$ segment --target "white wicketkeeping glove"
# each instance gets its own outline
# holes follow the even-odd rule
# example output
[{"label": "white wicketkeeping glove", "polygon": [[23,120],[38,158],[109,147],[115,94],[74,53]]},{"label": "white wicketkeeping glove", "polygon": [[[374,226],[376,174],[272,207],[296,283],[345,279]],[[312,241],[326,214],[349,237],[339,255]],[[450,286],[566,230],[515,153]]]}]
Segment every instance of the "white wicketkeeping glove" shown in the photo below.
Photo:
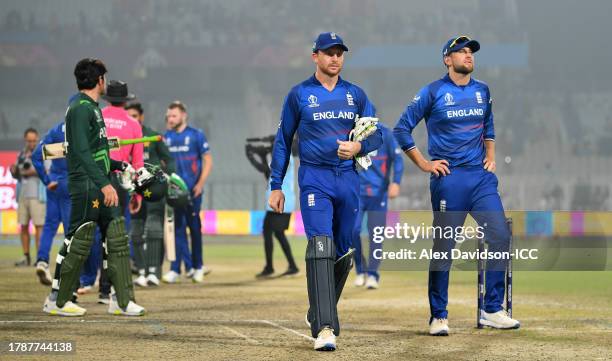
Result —
[{"label": "white wicketkeeping glove", "polygon": [[[379,120],[378,118],[368,117],[362,117],[356,116],[354,127],[349,134],[349,141],[361,141],[365,139],[372,134],[377,130],[377,124]],[[355,156],[355,160],[357,164],[357,171],[367,170],[372,163],[370,156],[366,154],[367,155]]]},{"label": "white wicketkeeping glove", "polygon": [[122,167],[123,169],[120,175],[119,180],[121,187],[130,193],[134,191],[134,187],[133,180],[135,172],[134,168],[128,163],[127,162],[123,162],[123,166]]}]

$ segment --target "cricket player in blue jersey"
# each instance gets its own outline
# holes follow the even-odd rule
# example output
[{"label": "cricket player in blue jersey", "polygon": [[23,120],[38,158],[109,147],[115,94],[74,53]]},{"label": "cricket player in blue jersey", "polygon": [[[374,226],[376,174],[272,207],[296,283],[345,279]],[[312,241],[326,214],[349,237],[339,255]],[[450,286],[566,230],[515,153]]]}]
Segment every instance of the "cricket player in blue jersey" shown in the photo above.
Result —
[{"label": "cricket player in blue jersey", "polygon": [[33,152],[32,157],[33,164],[41,180],[46,187],[47,199],[45,221],[42,232],[36,263],[36,273],[41,283],[50,286],[53,279],[49,270],[49,253],[60,222],[63,224],[64,231],[69,228],[70,210],[70,198],[68,192],[68,178],[67,164],[65,158],[59,158],[51,161],[51,165],[48,171],[45,166],[42,154],[42,148],[43,144],[61,143],[65,141],[65,126],[63,121],[62,121],[49,130]]},{"label": "cricket player in blue jersey", "polygon": [[[312,50],[312,59],[316,65],[316,71],[314,75],[292,88],[284,101],[279,128],[275,141],[271,166],[271,192],[268,205],[276,212],[284,212],[284,195],[281,189],[289,162],[294,134],[298,132],[300,165],[298,176],[302,217],[308,242],[306,253],[307,286],[310,306],[306,319],[315,338],[314,350],[335,350],[340,329],[337,312],[337,303],[352,264],[351,246],[355,221],[359,206],[359,177],[356,171],[357,163],[362,164],[368,153],[378,149],[382,142],[381,131],[369,126],[375,122],[375,108],[361,88],[339,77],[343,65],[344,53],[348,49],[339,35],[329,32],[318,35]],[[358,136],[349,139],[349,134]]]},{"label": "cricket player in blue jersey", "polygon": [[[434,213],[434,227],[462,227],[469,212],[482,228],[491,253],[508,251],[510,233],[505,220],[504,208],[497,190],[498,180],[495,174],[495,137],[491,95],[487,84],[470,77],[474,67],[474,53],[480,49],[480,44],[466,36],[459,36],[449,40],[443,47],[443,61],[448,70],[448,74],[421,89],[404,111],[394,130],[394,134],[401,148],[422,171],[431,173],[430,184],[431,200]],[[509,317],[502,307],[505,290],[504,273],[507,260],[487,260],[484,312],[480,316],[482,324],[499,329],[519,328],[521,323]],[[430,335],[448,335],[449,331],[447,316],[449,270],[451,263],[450,257],[446,260],[431,260],[429,273]],[[417,147],[411,134],[421,119],[425,119],[428,133],[430,161],[426,160]],[[434,236],[433,252],[450,252],[455,246],[455,239]]]},{"label": "cricket player in blue jersey", "polygon": [[[368,289],[378,289],[380,277],[378,270],[380,266],[380,260],[373,255],[375,251],[382,248],[383,243],[373,242],[373,231],[375,227],[384,227],[386,223],[387,206],[389,198],[394,198],[398,196],[404,167],[401,149],[397,144],[390,129],[380,122],[378,126],[382,132],[383,144],[380,148],[370,153],[372,164],[368,169],[360,172],[360,206],[355,225],[353,242],[355,265],[357,276],[354,282],[355,287],[364,286]],[[365,258],[362,250],[361,231],[363,219],[367,213],[367,226],[369,237],[369,252],[365,251],[369,256]],[[391,178],[391,169],[394,174]]]},{"label": "cricket player in blue jersey", "polygon": [[[203,282],[203,276],[211,271],[203,265],[203,256],[200,214],[203,189],[212,167],[212,159],[209,144],[203,131],[187,125],[187,111],[185,106],[182,102],[176,101],[169,105],[166,115],[167,124],[170,128],[164,135],[166,144],[175,161],[176,173],[184,180],[191,192],[191,204],[185,209],[175,209],[175,227],[176,259],[171,265],[171,270],[161,278],[165,283],[175,283],[179,281],[181,259],[184,263],[187,274],[194,282],[199,283]],[[186,227],[190,228],[191,246],[191,254],[187,240]]]}]

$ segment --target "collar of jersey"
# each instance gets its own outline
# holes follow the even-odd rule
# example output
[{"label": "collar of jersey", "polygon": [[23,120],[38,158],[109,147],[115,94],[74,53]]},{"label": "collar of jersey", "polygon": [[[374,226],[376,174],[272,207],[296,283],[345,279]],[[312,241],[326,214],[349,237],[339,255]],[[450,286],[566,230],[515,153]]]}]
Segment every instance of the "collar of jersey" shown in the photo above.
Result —
[{"label": "collar of jersey", "polygon": [[470,79],[470,80],[467,85],[461,86],[460,86],[454,83],[450,77],[448,73],[442,78],[445,82],[446,82],[451,84],[457,87],[461,87],[462,88],[473,85],[474,84],[474,80],[471,76]]},{"label": "collar of jersey", "polygon": [[[323,87],[321,86],[323,86],[313,73],[310,79],[315,85]],[[344,82],[344,80],[339,76],[338,75],[338,80],[335,87],[334,86],[334,90]]]}]

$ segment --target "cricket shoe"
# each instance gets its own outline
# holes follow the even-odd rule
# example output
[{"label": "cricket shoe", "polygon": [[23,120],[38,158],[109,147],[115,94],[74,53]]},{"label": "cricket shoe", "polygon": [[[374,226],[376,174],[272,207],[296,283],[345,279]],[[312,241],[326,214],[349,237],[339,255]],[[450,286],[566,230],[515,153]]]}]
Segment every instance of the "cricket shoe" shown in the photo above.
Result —
[{"label": "cricket shoe", "polygon": [[55,315],[71,317],[75,317],[82,316],[86,313],[86,309],[83,308],[75,304],[71,301],[66,302],[62,308],[58,307],[55,300],[52,301],[49,297],[47,297],[44,304],[43,308],[43,312],[47,313],[51,315]]},{"label": "cricket shoe", "polygon": [[192,278],[195,273],[195,269],[194,268],[190,268],[186,273],[186,277],[188,278]]},{"label": "cricket shoe", "polygon": [[51,274],[49,270],[49,266],[47,262],[43,261],[38,261],[36,264],[36,273],[38,277],[41,284],[49,286],[52,285],[52,279]]},{"label": "cricket shoe", "polygon": [[158,286],[160,285],[160,281],[155,274],[149,274],[146,278],[147,284],[150,286]]},{"label": "cricket shoe", "polygon": [[299,274],[299,269],[297,268],[289,268],[289,269],[280,275],[279,277],[289,277],[287,278],[297,277]]},{"label": "cricket shoe", "polygon": [[357,275],[353,283],[355,287],[361,287],[365,285],[366,279],[365,274],[357,274]]},{"label": "cricket shoe", "polygon": [[145,309],[134,302],[130,300],[128,304],[124,309],[120,308],[118,304],[117,305],[116,295],[113,294],[110,299],[108,311],[109,314],[117,315],[132,316],[143,316],[145,313]]},{"label": "cricket shoe", "polygon": [[101,293],[100,292],[97,302],[99,304],[103,304],[108,305],[110,302],[110,298],[109,294]]},{"label": "cricket shoe", "polygon": [[147,278],[143,275],[139,275],[134,281],[134,283],[136,286],[143,287],[147,287],[148,285]]},{"label": "cricket shoe", "polygon": [[498,329],[516,329],[520,328],[520,322],[508,316],[507,312],[505,310],[501,310],[494,313],[488,313],[482,310],[480,321],[481,324],[487,326]]},{"label": "cricket shoe", "polygon": [[365,286],[366,288],[371,290],[380,288],[379,287],[379,283],[375,276],[369,275],[371,276],[368,276]]},{"label": "cricket shoe", "polygon": [[192,278],[192,282],[195,283],[203,283],[204,273],[204,269],[202,268],[195,270]]},{"label": "cricket shoe", "polygon": [[430,324],[430,327],[429,334],[433,336],[448,336],[449,334],[448,319],[444,318],[445,319],[437,318],[433,318]]},{"label": "cricket shoe", "polygon": [[173,271],[169,271],[161,277],[163,282],[172,284],[175,283],[179,283],[180,281],[180,275],[177,273]]},{"label": "cricket shoe", "polygon": [[90,293],[93,291],[93,287],[91,285],[88,285],[81,287],[77,289],[77,293],[78,295],[82,295]]},{"label": "cricket shoe", "polygon": [[24,255],[22,259],[16,262],[15,261],[15,266],[18,267],[23,267],[30,266],[31,262],[29,254],[28,255]]},{"label": "cricket shoe", "polygon": [[274,270],[269,268],[264,268],[262,271],[254,276],[258,279],[269,278],[274,274]]},{"label": "cricket shoe", "polygon": [[319,333],[314,343],[314,349],[317,351],[334,351],[336,348],[336,336],[335,336],[332,328],[325,326]]}]

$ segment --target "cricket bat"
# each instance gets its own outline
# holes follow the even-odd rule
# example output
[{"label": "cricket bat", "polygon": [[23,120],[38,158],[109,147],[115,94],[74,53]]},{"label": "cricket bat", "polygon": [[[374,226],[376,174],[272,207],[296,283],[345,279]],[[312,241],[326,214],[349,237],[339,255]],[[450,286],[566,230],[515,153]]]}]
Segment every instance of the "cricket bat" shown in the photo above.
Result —
[{"label": "cricket bat", "polygon": [[163,235],[166,258],[168,261],[172,262],[176,260],[175,239],[174,209],[170,206],[166,204],[165,206],[164,219],[164,235]]},{"label": "cricket bat", "polygon": [[[156,142],[161,140],[163,138],[159,135],[153,136],[139,138],[129,139],[121,139],[117,137],[111,137],[107,139],[109,146],[110,150],[114,150],[119,149],[123,146],[133,144],[152,142]],[[67,146],[65,142],[59,142],[61,143],[44,144],[42,150],[44,160],[50,160],[54,159],[63,158],[66,156]]]}]

